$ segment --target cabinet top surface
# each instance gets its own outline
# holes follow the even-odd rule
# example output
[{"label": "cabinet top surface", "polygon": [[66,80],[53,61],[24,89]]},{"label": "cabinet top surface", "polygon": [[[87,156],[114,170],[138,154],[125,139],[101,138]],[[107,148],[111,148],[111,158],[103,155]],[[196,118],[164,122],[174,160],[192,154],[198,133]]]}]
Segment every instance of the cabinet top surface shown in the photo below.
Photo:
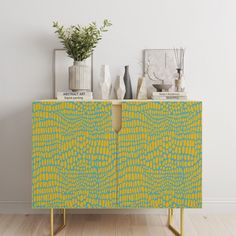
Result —
[{"label": "cabinet top surface", "polygon": [[33,102],[106,102],[114,104],[130,103],[135,102],[168,102],[199,102],[201,103],[203,101],[195,100],[150,100],[152,99],[146,100],[139,100],[133,99],[125,100],[95,100],[97,99],[91,100],[63,100],[51,99],[47,99],[45,100],[36,100]]}]

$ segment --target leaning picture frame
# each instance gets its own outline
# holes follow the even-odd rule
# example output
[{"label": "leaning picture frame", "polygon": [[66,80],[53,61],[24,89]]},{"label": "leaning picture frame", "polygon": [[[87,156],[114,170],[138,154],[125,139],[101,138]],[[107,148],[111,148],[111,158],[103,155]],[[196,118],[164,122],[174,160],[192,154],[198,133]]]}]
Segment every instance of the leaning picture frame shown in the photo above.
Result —
[{"label": "leaning picture frame", "polygon": [[[150,94],[156,90],[158,86],[162,85],[166,87],[166,90],[171,92],[175,91],[175,82],[177,78],[178,66],[176,58],[176,51],[179,56],[180,54],[180,50],[184,50],[183,48],[175,49],[176,48],[170,49],[144,49],[143,52],[143,76],[148,79],[147,80],[148,90],[150,90],[149,94]],[[182,68],[182,73],[184,73],[184,57],[183,57],[181,62],[183,67]]]},{"label": "leaning picture frame", "polygon": [[[53,50],[53,98],[57,98],[57,92],[69,92],[69,85],[68,80],[69,82],[68,68],[73,65],[73,59],[69,57],[68,56],[65,49],[64,49],[57,48]],[[88,81],[88,88],[90,88],[90,91],[93,92],[93,55],[91,55],[87,60],[86,58],[86,62],[91,68],[91,72],[90,81]]]},{"label": "leaning picture frame", "polygon": [[144,49],[143,52],[143,75],[151,80],[156,80],[160,82],[162,81],[169,82],[173,80],[174,75],[176,72],[176,63],[175,58],[174,49]]}]

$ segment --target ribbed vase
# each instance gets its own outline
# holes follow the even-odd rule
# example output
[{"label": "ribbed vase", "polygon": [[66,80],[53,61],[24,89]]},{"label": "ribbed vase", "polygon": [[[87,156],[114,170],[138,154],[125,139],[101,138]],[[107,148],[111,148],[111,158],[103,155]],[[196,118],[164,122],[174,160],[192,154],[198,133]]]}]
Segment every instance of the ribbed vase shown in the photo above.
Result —
[{"label": "ribbed vase", "polygon": [[74,61],[74,63],[73,65],[69,67],[69,89],[73,91],[74,92],[80,90],[90,90],[90,85],[89,85],[91,78],[90,79],[91,74],[91,70],[90,66],[87,65],[85,61]]}]

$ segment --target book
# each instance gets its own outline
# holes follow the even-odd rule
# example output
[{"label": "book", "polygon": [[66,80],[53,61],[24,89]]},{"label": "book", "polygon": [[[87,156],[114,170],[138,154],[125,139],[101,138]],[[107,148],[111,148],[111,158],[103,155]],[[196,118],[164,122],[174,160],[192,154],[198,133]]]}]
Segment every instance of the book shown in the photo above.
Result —
[{"label": "book", "polygon": [[80,91],[76,92],[57,92],[57,99],[60,100],[92,100],[93,98],[93,93],[89,91]]},{"label": "book", "polygon": [[187,96],[187,93],[185,92],[153,92],[153,94],[151,95],[156,96],[158,95],[159,97],[159,95],[164,96]]},{"label": "book", "polygon": [[187,100],[187,96],[152,96],[152,99],[155,100]]},{"label": "book", "polygon": [[185,92],[153,92],[152,95],[152,99],[155,100],[187,100],[187,93]]},{"label": "book", "polygon": [[81,96],[64,96],[66,97],[60,97],[56,99],[58,100],[62,100],[60,101],[69,100],[92,100],[92,98],[89,98]]},{"label": "book", "polygon": [[57,97],[60,96],[58,97],[65,96],[87,96],[91,97],[92,96],[92,92],[91,91],[81,90],[82,91],[72,92],[57,92]]}]

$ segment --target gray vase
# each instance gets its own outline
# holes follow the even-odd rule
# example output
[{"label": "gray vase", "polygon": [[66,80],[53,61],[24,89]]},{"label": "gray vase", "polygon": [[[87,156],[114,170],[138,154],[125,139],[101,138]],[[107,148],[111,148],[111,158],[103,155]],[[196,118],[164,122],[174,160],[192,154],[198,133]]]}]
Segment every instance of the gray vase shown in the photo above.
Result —
[{"label": "gray vase", "polygon": [[132,91],[131,81],[129,71],[129,67],[128,65],[126,66],[125,67],[124,82],[126,90],[126,92],[124,98],[125,99],[131,99],[133,98]]}]

